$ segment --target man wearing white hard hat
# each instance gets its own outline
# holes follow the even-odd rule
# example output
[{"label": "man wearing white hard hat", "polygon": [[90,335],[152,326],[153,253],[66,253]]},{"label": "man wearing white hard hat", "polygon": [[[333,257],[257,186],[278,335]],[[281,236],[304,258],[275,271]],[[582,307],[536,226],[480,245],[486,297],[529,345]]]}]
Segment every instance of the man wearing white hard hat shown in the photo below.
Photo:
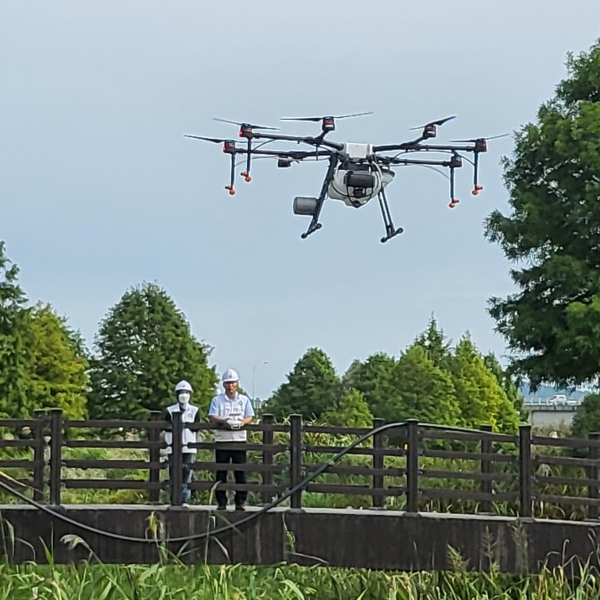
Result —
[{"label": "man wearing white hard hat", "polygon": [[[246,464],[246,451],[238,446],[247,441],[247,432],[241,428],[251,422],[254,415],[253,407],[249,398],[238,392],[239,382],[239,377],[236,371],[228,368],[222,376],[222,381],[225,393],[218,395],[212,399],[209,410],[209,419],[219,425],[215,431],[215,440],[216,444],[215,457],[216,463]],[[227,491],[217,488],[215,494],[219,510],[227,510]],[[235,504],[236,510],[243,510],[247,495],[246,491],[237,491],[235,495]],[[238,485],[246,483],[245,470],[234,471],[235,480]],[[227,483],[227,470],[216,471],[216,478],[218,482]]]},{"label": "man wearing white hard hat", "polygon": [[[173,413],[177,412],[181,413],[181,419],[183,424],[182,433],[182,458],[183,472],[182,476],[183,486],[183,500],[184,504],[188,503],[191,497],[191,491],[188,487],[192,477],[192,470],[190,466],[197,452],[196,448],[187,446],[197,441],[195,433],[185,426],[185,424],[195,423],[199,421],[199,412],[198,407],[194,406],[190,403],[193,391],[192,387],[188,382],[183,380],[178,383],[175,388],[175,394],[178,401],[167,408],[163,419],[168,422],[172,422],[172,417]],[[172,454],[172,432],[165,432],[166,452],[168,459]],[[172,468],[173,460],[169,460],[169,480],[173,481]]]}]

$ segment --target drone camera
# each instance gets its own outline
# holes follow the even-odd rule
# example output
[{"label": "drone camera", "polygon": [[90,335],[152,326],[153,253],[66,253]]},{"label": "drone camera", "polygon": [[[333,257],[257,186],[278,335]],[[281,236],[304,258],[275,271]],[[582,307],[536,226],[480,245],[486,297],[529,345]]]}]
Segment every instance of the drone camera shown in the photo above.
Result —
[{"label": "drone camera", "polygon": [[349,171],[346,175],[345,179],[345,183],[348,187],[361,188],[375,188],[375,178],[373,174],[361,172]]},{"label": "drone camera", "polygon": [[355,198],[362,198],[368,195],[372,191],[375,186],[375,176],[370,173],[350,171],[346,175],[344,181],[349,191],[352,188],[351,196]]}]

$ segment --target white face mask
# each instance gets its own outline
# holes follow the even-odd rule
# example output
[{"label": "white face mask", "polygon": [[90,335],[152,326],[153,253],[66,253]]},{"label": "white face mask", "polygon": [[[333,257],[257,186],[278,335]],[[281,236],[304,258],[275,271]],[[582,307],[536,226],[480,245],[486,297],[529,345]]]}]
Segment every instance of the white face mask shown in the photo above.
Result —
[{"label": "white face mask", "polygon": [[178,396],[178,402],[182,405],[187,405],[190,401],[191,394],[188,392],[180,392]]}]

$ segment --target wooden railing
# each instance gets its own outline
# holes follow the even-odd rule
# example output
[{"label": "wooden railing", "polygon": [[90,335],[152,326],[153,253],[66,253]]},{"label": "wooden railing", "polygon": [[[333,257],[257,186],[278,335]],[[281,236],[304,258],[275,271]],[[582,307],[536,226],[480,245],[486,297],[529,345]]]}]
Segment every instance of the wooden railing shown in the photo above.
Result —
[{"label": "wooden railing", "polygon": [[[488,425],[478,430],[461,430],[421,424],[411,419],[406,424],[377,433],[349,451],[344,458],[290,497],[289,507],[358,505],[376,508],[389,507],[413,512],[431,510],[597,519],[600,504],[598,475],[600,466],[598,434],[591,434],[589,439],[556,438],[532,435],[530,426],[521,425],[518,435],[495,434]],[[165,463],[161,461],[161,431],[173,429],[173,480],[170,486],[170,503],[182,504],[182,471],[181,422],[177,415],[172,425],[160,420],[160,413],[153,413],[147,421],[119,420],[66,420],[59,409],[47,412],[37,411],[33,419],[0,419],[0,471],[9,474],[15,489],[26,489],[34,501],[60,505],[72,490],[136,490],[145,494],[141,501],[159,503],[162,490],[166,490]],[[213,457],[212,423],[197,423],[188,428],[201,433],[199,442],[191,445],[199,452],[192,466],[195,476],[190,486],[206,503],[215,487],[215,470],[245,470],[251,478],[246,484],[219,484],[221,489],[249,491],[253,503],[267,504],[298,484],[357,438],[383,426],[383,421],[375,418],[372,429],[303,424],[301,416],[293,414],[285,424],[275,423],[271,415],[264,415],[259,423],[247,426],[249,441],[229,446],[249,451],[247,465],[216,464]],[[118,451],[122,455],[110,458],[99,455]],[[93,470],[101,474],[88,477]]]}]

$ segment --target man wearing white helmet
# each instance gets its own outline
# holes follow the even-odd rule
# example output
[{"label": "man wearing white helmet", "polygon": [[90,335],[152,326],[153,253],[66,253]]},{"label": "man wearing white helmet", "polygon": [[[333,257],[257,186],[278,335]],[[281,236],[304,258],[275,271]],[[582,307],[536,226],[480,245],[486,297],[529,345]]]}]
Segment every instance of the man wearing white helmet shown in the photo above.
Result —
[{"label": "man wearing white helmet", "polygon": [[[226,393],[218,395],[212,399],[209,410],[209,419],[219,425],[215,432],[215,440],[216,444],[215,459],[216,463],[225,463],[242,464],[246,463],[246,451],[242,449],[231,447],[247,441],[247,432],[242,428],[253,420],[254,412],[249,398],[238,392],[239,382],[239,377],[236,371],[232,369],[227,369],[221,378]],[[215,495],[219,510],[227,510],[227,492],[217,487]],[[236,510],[243,510],[247,495],[246,491],[237,491],[235,495],[235,502]],[[242,484],[246,482],[245,471],[240,470],[234,472],[236,484]],[[216,472],[216,478],[218,482],[227,483],[227,470]]]},{"label": "man wearing white helmet", "polygon": [[[164,416],[164,420],[171,422],[173,413],[181,413],[181,419],[184,424],[194,423],[199,421],[199,414],[198,407],[192,405],[190,402],[193,391],[192,387],[187,381],[183,380],[178,383],[175,388],[175,394],[177,399],[176,403],[168,407]],[[196,443],[196,434],[188,428],[184,426],[182,429],[182,445],[183,453],[182,457],[183,471],[182,477],[183,485],[183,500],[184,504],[188,503],[191,497],[191,491],[188,487],[192,477],[192,471],[190,466],[194,459],[197,450],[188,446],[187,444]],[[166,452],[167,456],[172,455],[172,432],[165,432],[165,441],[167,445]],[[173,481],[172,468],[173,460],[169,460],[169,480]]]}]

